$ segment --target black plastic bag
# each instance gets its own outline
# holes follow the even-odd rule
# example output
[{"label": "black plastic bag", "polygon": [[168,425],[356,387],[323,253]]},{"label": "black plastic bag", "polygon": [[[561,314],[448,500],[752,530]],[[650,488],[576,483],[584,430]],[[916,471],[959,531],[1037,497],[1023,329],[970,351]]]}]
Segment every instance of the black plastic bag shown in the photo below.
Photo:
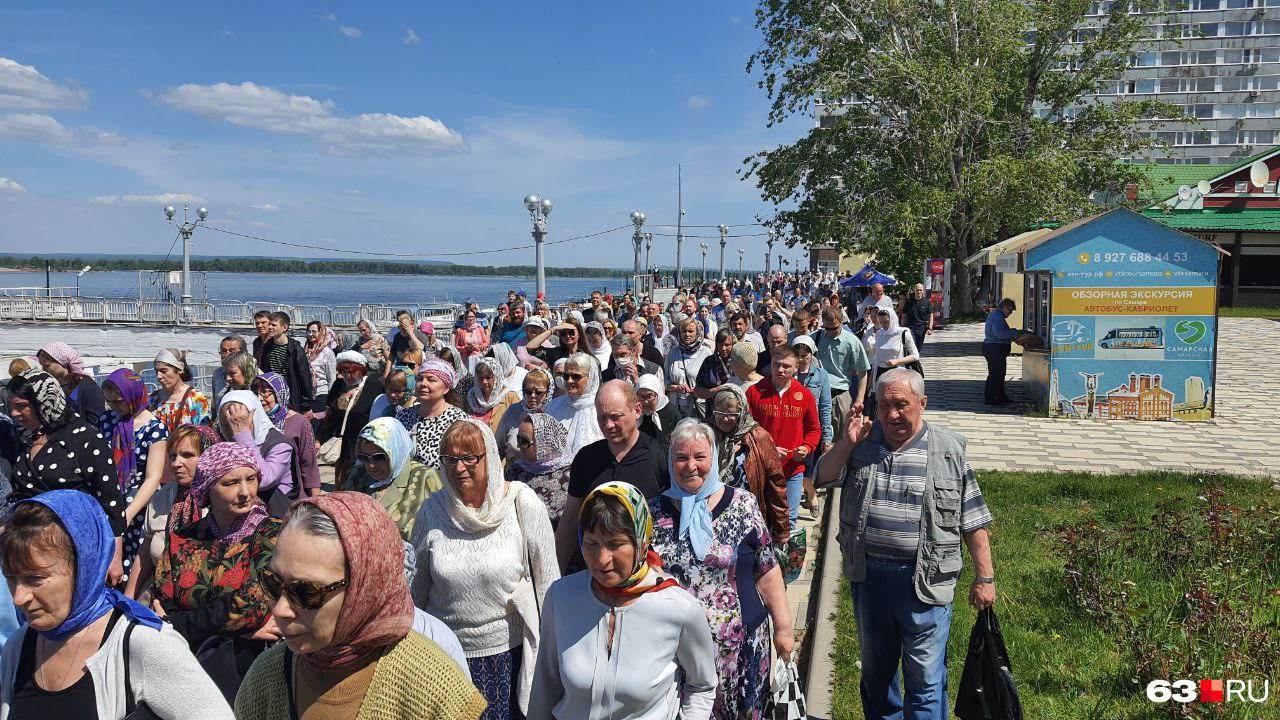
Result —
[{"label": "black plastic bag", "polygon": [[954,714],[962,720],[1022,720],[1023,716],[1019,696],[1001,630],[993,610],[988,608],[980,612],[971,634],[969,647],[956,698]]}]

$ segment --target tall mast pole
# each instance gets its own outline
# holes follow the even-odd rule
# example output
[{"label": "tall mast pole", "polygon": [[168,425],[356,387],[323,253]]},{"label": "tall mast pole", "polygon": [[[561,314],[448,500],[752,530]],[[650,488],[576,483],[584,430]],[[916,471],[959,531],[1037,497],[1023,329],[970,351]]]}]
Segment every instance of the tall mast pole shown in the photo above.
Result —
[{"label": "tall mast pole", "polygon": [[675,274],[675,285],[677,289],[682,286],[682,243],[684,238],[682,231],[682,219],[684,212],[682,201],[682,167],[678,163],[678,203],[677,226],[677,250]]}]

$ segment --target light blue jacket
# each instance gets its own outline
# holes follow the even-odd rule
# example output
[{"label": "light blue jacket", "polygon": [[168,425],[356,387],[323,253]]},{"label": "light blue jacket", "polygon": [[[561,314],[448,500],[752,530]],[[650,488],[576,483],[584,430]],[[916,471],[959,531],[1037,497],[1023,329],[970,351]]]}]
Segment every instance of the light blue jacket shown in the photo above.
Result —
[{"label": "light blue jacket", "polygon": [[817,403],[817,408],[822,429],[821,443],[833,443],[832,408],[830,381],[828,372],[814,359],[810,361],[810,372],[797,372],[796,377],[813,395]]}]

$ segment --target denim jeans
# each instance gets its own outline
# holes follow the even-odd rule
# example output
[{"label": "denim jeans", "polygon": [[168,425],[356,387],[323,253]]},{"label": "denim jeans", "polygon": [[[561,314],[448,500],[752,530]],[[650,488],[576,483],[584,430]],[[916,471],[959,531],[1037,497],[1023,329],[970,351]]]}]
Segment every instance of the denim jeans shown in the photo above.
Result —
[{"label": "denim jeans", "polygon": [[865,717],[869,719],[946,720],[949,710],[946,646],[952,617],[952,605],[938,606],[922,603],[916,596],[913,581],[916,565],[914,560],[898,560],[867,556],[865,582],[851,584],[853,605],[861,650],[862,671],[860,691]]},{"label": "denim jeans", "polygon": [[800,505],[804,494],[803,481],[804,475],[803,471],[791,477],[787,481],[787,497],[790,523],[793,533],[797,530]]}]

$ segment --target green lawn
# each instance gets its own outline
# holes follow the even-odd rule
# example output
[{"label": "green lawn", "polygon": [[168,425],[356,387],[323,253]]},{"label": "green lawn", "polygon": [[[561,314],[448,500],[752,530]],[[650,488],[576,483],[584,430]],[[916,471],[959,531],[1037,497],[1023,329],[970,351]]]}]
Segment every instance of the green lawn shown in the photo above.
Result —
[{"label": "green lawn", "polygon": [[1268,318],[1280,318],[1280,308],[1229,307],[1221,307],[1219,311],[1220,317]]},{"label": "green lawn", "polygon": [[[1072,524],[1097,533],[1103,544],[1123,535],[1129,548],[1143,547],[1151,550],[1103,554],[1097,574],[1133,578],[1137,583],[1107,582],[1104,589],[1126,590],[1128,608],[1118,615],[1120,624],[1128,617],[1162,617],[1164,622],[1134,624],[1156,629],[1146,635],[1157,638],[1146,656],[1175,654],[1179,644],[1210,641],[1224,646],[1186,653],[1194,663],[1206,659],[1194,678],[1191,670],[1172,671],[1169,679],[1222,677],[1222,654],[1231,655],[1231,632],[1201,631],[1198,641],[1182,633],[1189,623],[1179,582],[1193,583],[1206,576],[1230,579],[1232,592],[1248,589],[1248,621],[1270,633],[1263,646],[1272,651],[1280,634],[1280,574],[1276,569],[1280,551],[1279,515],[1263,503],[1277,496],[1270,482],[1219,476],[1209,479],[1202,476],[1161,473],[1113,476],[1066,473],[984,473],[978,478],[997,523],[991,528],[998,597],[996,607],[1028,720],[1173,718],[1180,717],[1280,718],[1280,675],[1273,673],[1275,658],[1259,662],[1243,649],[1234,661],[1265,671],[1253,677],[1270,677],[1271,700],[1262,705],[1156,705],[1145,698],[1146,683],[1155,677],[1141,677],[1134,651],[1112,624],[1084,609],[1081,596],[1066,583],[1064,546],[1054,528]],[[1167,513],[1204,508],[1212,484],[1222,483],[1225,503],[1242,508],[1265,545],[1258,568],[1249,576],[1239,560],[1224,570],[1220,564],[1191,556],[1180,571],[1170,557],[1191,552],[1169,538],[1184,532],[1183,525],[1172,523],[1177,531],[1165,533]],[[858,647],[846,584],[837,613],[837,642],[833,652],[836,673],[833,704],[835,720],[862,718],[858,689]],[[953,703],[975,614],[964,599],[973,573],[968,557],[958,590],[948,651]],[[1199,515],[1187,512],[1186,534],[1200,533]],[[1096,569],[1080,566],[1087,578]],[[1232,539],[1219,537],[1216,543],[1231,543]],[[1166,513],[1153,525],[1152,515]]]}]

